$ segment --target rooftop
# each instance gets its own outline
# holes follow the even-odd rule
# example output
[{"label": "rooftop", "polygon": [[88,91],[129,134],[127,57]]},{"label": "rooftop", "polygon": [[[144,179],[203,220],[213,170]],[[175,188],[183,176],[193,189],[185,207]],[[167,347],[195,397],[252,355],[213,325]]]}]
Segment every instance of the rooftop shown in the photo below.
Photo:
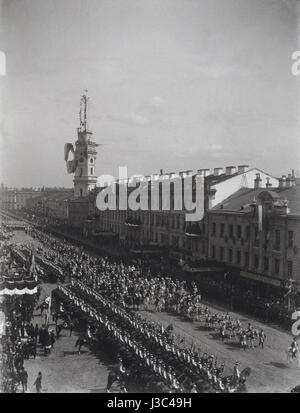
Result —
[{"label": "rooftop", "polygon": [[279,201],[287,201],[290,214],[300,215],[300,185],[296,185],[288,188],[274,188],[270,190],[266,188],[257,188],[253,189],[246,188],[242,188],[237,191],[229,197],[222,202],[215,206],[212,210],[213,211],[241,212],[242,209],[245,212],[250,211],[251,207],[250,206],[253,202],[253,201],[258,199],[259,195],[263,192],[267,192],[274,200]]}]

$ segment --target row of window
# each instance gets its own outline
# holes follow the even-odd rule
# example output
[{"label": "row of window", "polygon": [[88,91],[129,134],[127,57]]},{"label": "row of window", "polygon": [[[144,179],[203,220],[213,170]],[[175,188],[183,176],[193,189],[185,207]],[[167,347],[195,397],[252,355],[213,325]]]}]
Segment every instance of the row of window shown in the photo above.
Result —
[{"label": "row of window", "polygon": [[249,225],[245,227],[244,234],[243,233],[242,229],[242,225],[237,225],[235,229],[233,224],[229,224],[228,227],[228,232],[226,232],[225,227],[225,223],[220,223],[219,228],[219,233],[217,233],[217,223],[213,222],[212,224],[211,233],[212,236],[218,236],[223,237],[227,234],[231,239],[235,236],[238,238],[242,238],[243,235],[247,240],[249,238],[250,234],[250,227]]},{"label": "row of window", "polygon": [[[149,232],[143,229],[142,234],[144,240],[149,239],[150,242],[160,243],[162,245],[169,245],[169,235],[165,233],[161,233],[152,231]],[[191,238],[185,237],[186,236],[180,237],[172,234],[170,241],[171,246],[175,248],[180,248],[184,249],[191,250],[192,246]],[[111,231],[117,233],[121,234],[121,225],[116,224],[112,224],[107,221],[103,223],[101,230]],[[200,247],[200,243],[194,242],[194,247],[196,251],[201,251],[203,254],[205,251],[205,244],[201,242],[201,249]]]},{"label": "row of window", "polygon": [[[218,236],[223,237],[227,234],[229,238],[235,237],[239,239],[243,238],[246,240],[248,240],[250,236],[250,226],[248,225],[244,227],[239,224],[234,226],[233,224],[228,224],[228,232],[226,232],[225,227],[225,223],[219,223],[219,231],[217,231],[217,223],[213,222],[211,228],[211,236]],[[274,230],[273,245],[274,249],[280,250],[281,242],[281,231],[277,229],[278,230]],[[254,226],[254,245],[259,247],[260,234],[258,226]],[[288,247],[293,247],[294,243],[294,231],[288,231]],[[264,234],[264,242],[268,244],[270,237],[270,233],[266,231]]]},{"label": "row of window", "polygon": [[[226,262],[232,264],[242,265],[248,269],[250,263],[249,258],[249,251],[244,252],[244,259],[242,263],[242,252],[239,250],[234,250],[230,248],[227,249],[227,257],[224,256],[226,252],[224,247],[219,247],[218,257],[216,247],[217,246],[212,245],[211,250],[211,258],[222,262]],[[266,272],[272,271],[276,276],[280,273],[281,265],[280,259],[276,258],[272,259],[265,255],[262,259],[263,261],[262,266],[262,270]],[[259,270],[260,266],[260,258],[258,254],[253,254],[252,266],[254,270]],[[292,277],[293,273],[293,261],[289,260],[287,262],[288,276]],[[273,263],[273,267],[271,267],[271,262]]]},{"label": "row of window", "polygon": [[[90,169],[90,174],[93,175],[94,173],[94,169],[92,166]],[[84,172],[82,167],[81,169],[80,167],[80,172],[79,176],[83,176],[83,172]]]},{"label": "row of window", "polygon": [[107,213],[108,217],[111,221],[123,221],[129,216],[135,218],[139,218],[142,223],[146,225],[154,225],[160,227],[168,227],[168,226],[172,229],[183,230],[184,232],[186,224],[184,215],[176,214],[167,215],[165,214],[143,213],[140,213],[140,211],[130,211],[130,213],[127,211],[121,211],[118,210],[114,211],[104,211]]}]

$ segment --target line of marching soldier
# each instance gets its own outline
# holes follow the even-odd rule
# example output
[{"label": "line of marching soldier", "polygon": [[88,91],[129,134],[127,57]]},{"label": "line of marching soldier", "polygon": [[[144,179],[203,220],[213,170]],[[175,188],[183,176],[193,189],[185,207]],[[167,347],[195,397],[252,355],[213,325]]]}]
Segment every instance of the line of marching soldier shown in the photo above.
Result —
[{"label": "line of marching soldier", "polygon": [[100,324],[113,335],[126,347],[136,354],[138,358],[156,374],[162,378],[171,391],[198,391],[205,380],[216,391],[222,392],[231,391],[228,380],[223,380],[222,374],[224,370],[224,365],[218,366],[213,355],[200,354],[188,349],[183,349],[174,344],[174,337],[171,331],[166,332],[162,330],[160,326],[146,320],[113,303],[80,282],[75,282],[71,288],[59,286],[59,290],[78,308],[90,317],[92,321]]}]

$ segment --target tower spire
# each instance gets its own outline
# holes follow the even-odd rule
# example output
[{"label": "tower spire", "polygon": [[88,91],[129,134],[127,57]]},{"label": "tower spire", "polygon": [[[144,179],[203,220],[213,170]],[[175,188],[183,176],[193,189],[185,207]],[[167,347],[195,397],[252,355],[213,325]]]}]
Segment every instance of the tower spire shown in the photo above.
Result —
[{"label": "tower spire", "polygon": [[80,102],[80,110],[79,114],[80,124],[80,131],[83,132],[87,132],[88,130],[87,115],[87,111],[88,103],[89,99],[87,95],[88,91],[86,88],[84,91],[85,92],[84,95],[82,95]]}]

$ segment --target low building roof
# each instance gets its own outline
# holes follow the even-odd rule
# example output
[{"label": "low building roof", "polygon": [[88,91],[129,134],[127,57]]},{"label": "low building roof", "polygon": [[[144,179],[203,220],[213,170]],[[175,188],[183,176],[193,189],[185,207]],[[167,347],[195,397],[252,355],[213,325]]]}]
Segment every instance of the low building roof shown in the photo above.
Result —
[{"label": "low building roof", "polygon": [[232,174],[228,175],[225,173],[218,175],[211,174],[206,176],[205,178],[205,182],[211,185],[217,184],[237,176],[239,175],[243,175],[251,171],[256,170],[271,177],[275,179],[279,179],[274,176],[258,168],[254,167],[247,170],[243,172],[236,172]]},{"label": "low building roof", "polygon": [[239,212],[243,211],[246,212],[250,210],[250,206],[253,202],[253,201],[258,199],[259,195],[266,191],[274,200],[281,201],[288,201],[288,207],[290,211],[290,214],[300,215],[300,186],[296,185],[288,188],[274,188],[270,190],[266,188],[242,188],[237,191],[226,199],[220,203],[213,207],[211,211],[216,211]]}]

